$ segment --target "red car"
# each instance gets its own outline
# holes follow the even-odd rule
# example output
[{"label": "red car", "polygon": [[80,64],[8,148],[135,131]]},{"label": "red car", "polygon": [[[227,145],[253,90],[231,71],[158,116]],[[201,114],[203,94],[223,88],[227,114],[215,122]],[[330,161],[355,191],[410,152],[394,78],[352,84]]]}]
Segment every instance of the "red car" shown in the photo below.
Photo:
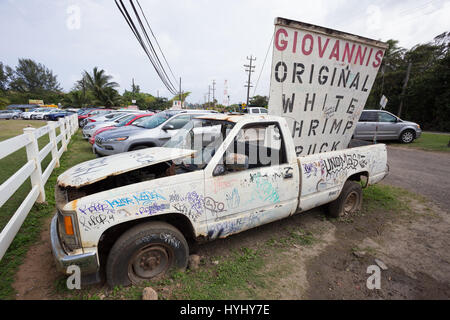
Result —
[{"label": "red car", "polygon": [[114,111],[111,109],[93,109],[79,115],[78,116],[78,121],[81,127],[81,123],[83,120],[92,116],[109,113],[109,112]]},{"label": "red car", "polygon": [[92,144],[96,143],[95,142],[95,137],[100,133],[105,131],[114,129],[119,127],[126,126],[134,124],[138,124],[141,120],[142,121],[147,117],[152,116],[155,114],[153,113],[147,113],[143,114],[131,114],[127,117],[123,118],[120,122],[113,126],[104,127],[97,130],[88,141]]}]

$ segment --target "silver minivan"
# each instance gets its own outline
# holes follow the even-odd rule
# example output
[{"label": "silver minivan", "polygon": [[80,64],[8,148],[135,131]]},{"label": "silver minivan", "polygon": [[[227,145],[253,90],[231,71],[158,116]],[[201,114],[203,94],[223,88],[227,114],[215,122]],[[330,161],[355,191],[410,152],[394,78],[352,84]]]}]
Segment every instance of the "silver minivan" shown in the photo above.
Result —
[{"label": "silver minivan", "polygon": [[363,111],[357,124],[353,137],[355,139],[374,141],[372,140],[398,140],[403,143],[410,143],[421,136],[422,131],[419,125],[413,122],[405,121],[401,119],[389,112],[381,110],[363,110]]}]

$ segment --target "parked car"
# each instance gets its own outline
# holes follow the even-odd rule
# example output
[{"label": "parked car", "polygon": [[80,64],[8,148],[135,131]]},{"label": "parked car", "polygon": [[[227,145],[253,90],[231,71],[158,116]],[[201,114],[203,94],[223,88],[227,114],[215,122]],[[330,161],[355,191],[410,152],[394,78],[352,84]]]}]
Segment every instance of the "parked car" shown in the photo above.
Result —
[{"label": "parked car", "polygon": [[398,140],[403,143],[410,143],[419,138],[422,132],[419,124],[412,122],[403,120],[389,112],[381,110],[363,110],[355,129],[353,137],[354,139],[367,140],[391,140]]},{"label": "parked car", "polygon": [[90,139],[96,130],[105,127],[113,125],[114,123],[118,123],[121,120],[131,115],[128,113],[119,112],[121,113],[111,113],[103,116],[99,116],[87,118],[88,122],[82,129],[83,139]]},{"label": "parked car", "polygon": [[77,112],[75,112],[67,110],[61,110],[63,111],[50,113],[44,116],[44,119],[47,120],[52,121],[56,121],[60,118],[64,118],[65,117],[73,114]]},{"label": "parked car", "polygon": [[105,131],[112,130],[121,127],[132,125],[138,125],[148,117],[152,116],[155,114],[153,113],[149,113],[145,114],[141,114],[137,115],[133,114],[129,115],[123,119],[119,120],[116,120],[114,125],[101,128],[96,130],[89,140],[89,142],[90,142],[92,146],[95,142],[95,137],[99,134]]},{"label": "parked car", "polygon": [[268,110],[266,108],[260,107],[247,107],[244,111],[244,113],[253,114],[268,114]]},{"label": "parked car", "polygon": [[47,108],[44,108],[39,107],[32,109],[28,111],[22,113],[21,116],[22,119],[32,119],[31,117],[35,114],[39,112],[43,112],[47,110]]},{"label": "parked car", "polygon": [[93,149],[94,153],[104,156],[151,147],[161,146],[169,140],[188,122],[197,116],[212,113],[208,110],[166,110],[155,115],[136,125],[123,127],[111,131],[107,131],[97,135]]},{"label": "parked car", "polygon": [[58,109],[50,109],[44,112],[40,112],[33,115],[32,114],[32,119],[39,120],[47,120],[46,116],[53,113],[59,113],[63,111],[64,110]]},{"label": "parked car", "polygon": [[102,115],[113,112],[115,110],[107,109],[92,109],[78,115],[79,126],[82,127],[87,123],[87,120],[86,119],[92,116],[101,115]]},{"label": "parked car", "polygon": [[0,110],[0,119],[19,119],[21,115],[22,111],[18,110]]}]

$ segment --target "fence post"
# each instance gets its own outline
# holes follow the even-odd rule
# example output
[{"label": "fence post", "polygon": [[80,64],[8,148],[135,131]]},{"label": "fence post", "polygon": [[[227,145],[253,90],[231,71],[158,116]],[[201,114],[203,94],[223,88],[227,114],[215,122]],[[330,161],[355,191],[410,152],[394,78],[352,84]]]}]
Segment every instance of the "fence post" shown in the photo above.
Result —
[{"label": "fence post", "polygon": [[36,201],[37,203],[41,203],[45,202],[45,192],[44,185],[42,179],[42,172],[41,163],[39,159],[39,151],[38,142],[35,133],[36,128],[23,128],[24,133],[28,135],[30,142],[26,145],[26,149],[27,157],[28,161],[33,160],[35,163],[35,169],[30,177],[32,186],[38,186],[39,190],[39,195]]},{"label": "fence post", "polygon": [[64,120],[65,119],[59,118],[60,128],[60,134],[62,138],[62,147],[65,152],[67,149],[66,132]]},{"label": "fence post", "polygon": [[51,152],[52,156],[52,160],[53,158],[55,161],[55,168],[57,168],[60,166],[58,154],[58,150],[56,140],[56,136],[55,123],[51,121],[47,122],[50,129],[49,132],[50,143],[52,146]]},{"label": "fence post", "polygon": [[79,128],[78,115],[79,114],[74,114],[73,116],[74,118],[74,122],[75,130],[76,132]]}]

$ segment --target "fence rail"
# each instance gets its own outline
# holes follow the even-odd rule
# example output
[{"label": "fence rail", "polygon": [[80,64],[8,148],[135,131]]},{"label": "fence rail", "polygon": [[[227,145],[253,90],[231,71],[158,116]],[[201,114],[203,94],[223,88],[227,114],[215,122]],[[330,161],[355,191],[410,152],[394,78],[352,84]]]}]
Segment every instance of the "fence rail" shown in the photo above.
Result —
[{"label": "fence rail", "polygon": [[[27,161],[23,166],[4,182],[0,186],[0,208],[7,201],[28,178],[30,178],[32,187],[25,199],[13,215],[7,224],[0,233],[0,261],[10,245],[35,202],[41,203],[45,202],[45,191],[44,187],[54,168],[59,167],[59,160],[63,152],[67,150],[67,145],[71,137],[78,130],[78,118],[76,114],[61,119],[57,122],[50,122],[45,126],[37,129],[33,128],[27,128],[23,129],[24,133],[18,136],[0,142],[0,160],[24,147],[26,147]],[[49,143],[40,150],[38,146],[38,139],[47,134],[49,135]],[[51,153],[52,159],[43,173],[41,162]],[[56,129],[60,127],[60,134],[56,137]],[[58,150],[58,142],[61,142],[61,148]]]}]

